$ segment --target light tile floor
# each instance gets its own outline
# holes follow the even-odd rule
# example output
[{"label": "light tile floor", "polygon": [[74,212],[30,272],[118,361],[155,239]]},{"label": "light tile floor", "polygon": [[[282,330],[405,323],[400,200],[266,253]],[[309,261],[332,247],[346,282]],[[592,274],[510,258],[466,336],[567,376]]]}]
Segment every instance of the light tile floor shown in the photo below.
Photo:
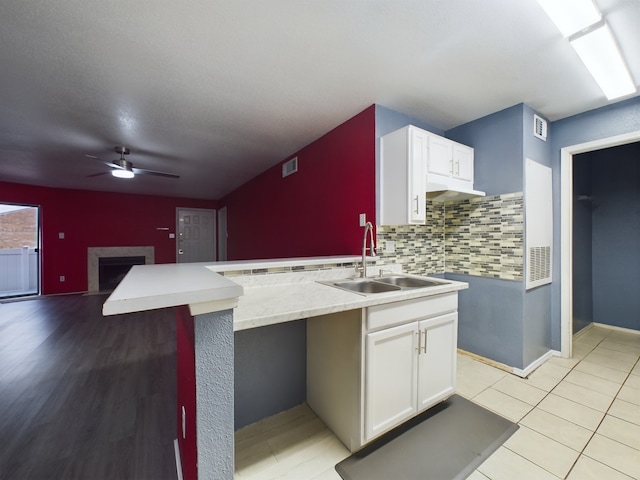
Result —
[{"label": "light tile floor", "polygon": [[[534,479],[607,480],[640,479],[640,335],[599,327],[592,327],[574,339],[574,357],[570,359],[552,358],[525,379],[520,378],[466,356],[458,355],[457,393],[519,424],[520,429],[470,476],[470,480]],[[316,416],[304,404],[236,432],[236,479],[341,480],[333,466],[349,455],[348,451]]]}]

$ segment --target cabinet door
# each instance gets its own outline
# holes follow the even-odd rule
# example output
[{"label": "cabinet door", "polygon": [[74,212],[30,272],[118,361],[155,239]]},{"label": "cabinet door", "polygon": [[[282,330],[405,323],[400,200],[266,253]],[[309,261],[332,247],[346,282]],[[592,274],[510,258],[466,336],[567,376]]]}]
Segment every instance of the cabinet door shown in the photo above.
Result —
[{"label": "cabinet door", "polygon": [[427,159],[427,173],[440,175],[450,177],[453,169],[453,143],[449,140],[445,138],[433,135],[429,135],[429,147]]},{"label": "cabinet door", "polygon": [[419,322],[420,347],[418,373],[418,411],[425,409],[446,398],[455,392],[456,376],[457,324],[457,312]]},{"label": "cabinet door", "polygon": [[426,220],[425,174],[425,168],[428,150],[428,137],[426,132],[416,129],[412,129],[410,139],[410,156],[408,164],[408,172],[409,192],[408,199],[409,223],[415,223],[424,224]]},{"label": "cabinet door", "polygon": [[453,173],[453,177],[466,181],[473,182],[474,178],[474,152],[472,148],[461,144],[454,144],[453,149],[454,166]]},{"label": "cabinet door", "polygon": [[417,379],[418,357],[417,352],[418,322],[390,328],[366,335],[365,392],[364,400],[365,418],[365,442],[411,417],[417,412]]}]

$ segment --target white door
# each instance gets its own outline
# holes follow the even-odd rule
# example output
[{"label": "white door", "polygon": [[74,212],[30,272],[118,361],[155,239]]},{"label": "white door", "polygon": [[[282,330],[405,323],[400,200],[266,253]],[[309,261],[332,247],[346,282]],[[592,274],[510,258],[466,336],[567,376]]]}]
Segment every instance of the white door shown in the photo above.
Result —
[{"label": "white door", "polygon": [[448,177],[450,176],[453,168],[453,145],[451,141],[442,137],[431,135],[429,137],[429,147],[427,165],[427,173],[440,175]]},{"label": "white door", "polygon": [[177,228],[178,232],[177,247],[177,263],[185,263],[211,261],[216,261],[215,249],[216,243],[216,210],[177,208]]},{"label": "white door", "polygon": [[474,178],[474,152],[472,148],[463,145],[455,144],[453,149],[454,163],[454,169],[453,176],[461,180],[473,182]]},{"label": "white door", "polygon": [[457,332],[457,313],[452,313],[427,320],[423,320],[419,324],[420,343],[421,349],[418,359],[418,411],[423,410],[446,398],[455,392],[456,372]]},{"label": "white door", "polygon": [[227,227],[227,208],[223,207],[218,210],[218,261],[227,261],[227,240],[228,236]]},{"label": "white door", "polygon": [[365,442],[411,417],[417,412],[417,393],[416,389],[417,379],[418,357],[416,349],[417,345],[418,322],[390,328],[366,335],[365,400]]}]

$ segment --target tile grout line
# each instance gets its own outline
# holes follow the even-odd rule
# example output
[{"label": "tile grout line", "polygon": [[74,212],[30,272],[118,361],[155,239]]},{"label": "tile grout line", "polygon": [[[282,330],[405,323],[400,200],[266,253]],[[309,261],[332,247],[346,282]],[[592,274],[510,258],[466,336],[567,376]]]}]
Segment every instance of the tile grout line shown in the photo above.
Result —
[{"label": "tile grout line", "polygon": [[[585,444],[581,451],[573,450],[579,453],[566,474],[563,478],[567,478],[577,463],[580,457],[584,455],[584,452],[591,441],[595,435],[598,429],[604,420],[613,403],[616,399],[625,382],[627,381],[633,370],[640,360],[640,355],[634,364],[634,365],[629,371],[624,379],[621,383],[616,393],[613,397],[610,403],[597,426],[593,430],[588,440]],[[609,332],[592,347],[587,354],[583,356],[580,360],[571,367],[566,374],[561,377],[551,390],[548,391],[545,396],[532,407],[517,423],[518,426],[520,426],[520,421],[526,417],[529,413],[539,406],[540,403],[550,395],[553,391],[576,367],[578,365],[591,353],[613,332]],[[504,447],[513,453],[530,462],[542,469],[555,476],[554,474],[543,467],[533,462],[529,459],[512,450],[507,447]],[[480,392],[474,396],[474,398],[490,388],[491,388],[505,377],[501,377],[501,378],[495,381],[488,386]],[[615,470],[619,472],[620,471],[607,464],[606,466]],[[519,400],[519,399],[510,395],[505,393],[507,395],[514,399]],[[554,439],[543,434],[540,434],[552,440]],[[619,473],[626,475],[623,471]],[[576,425],[573,421],[567,420]],[[595,459],[591,460],[599,461]],[[553,415],[555,415],[551,413],[547,412]],[[569,399],[567,400],[574,401]],[[528,380],[528,376],[526,379]]]},{"label": "tile grout line", "polygon": [[[625,383],[628,379],[631,373],[640,360],[640,356],[639,355],[634,364],[625,377],[602,417],[576,459],[565,476],[565,478],[569,476],[579,460],[583,455],[599,463],[602,463],[596,459],[584,454],[585,451],[596,434],[598,430],[604,421],[611,407],[617,398]],[[612,333],[610,332],[597,343],[589,353],[591,353]],[[602,464],[624,475],[626,474],[611,466],[612,465]],[[587,354],[570,370],[570,372],[580,363],[586,358]],[[618,440],[610,439],[616,441]]]}]

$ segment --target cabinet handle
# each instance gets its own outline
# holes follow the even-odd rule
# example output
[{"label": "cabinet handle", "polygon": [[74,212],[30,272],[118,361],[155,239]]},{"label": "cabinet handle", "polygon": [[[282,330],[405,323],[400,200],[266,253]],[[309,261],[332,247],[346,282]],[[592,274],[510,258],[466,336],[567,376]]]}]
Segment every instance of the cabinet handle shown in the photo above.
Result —
[{"label": "cabinet handle", "polygon": [[425,327],[424,334],[424,354],[427,354],[427,330]]},{"label": "cabinet handle", "polygon": [[418,351],[418,355],[420,354],[421,350],[421,340],[422,336],[420,331],[415,333],[418,335],[418,347],[415,349]]},{"label": "cabinet handle", "polygon": [[415,208],[415,213],[418,214],[419,212],[419,195],[416,195],[415,198],[416,207]]}]

